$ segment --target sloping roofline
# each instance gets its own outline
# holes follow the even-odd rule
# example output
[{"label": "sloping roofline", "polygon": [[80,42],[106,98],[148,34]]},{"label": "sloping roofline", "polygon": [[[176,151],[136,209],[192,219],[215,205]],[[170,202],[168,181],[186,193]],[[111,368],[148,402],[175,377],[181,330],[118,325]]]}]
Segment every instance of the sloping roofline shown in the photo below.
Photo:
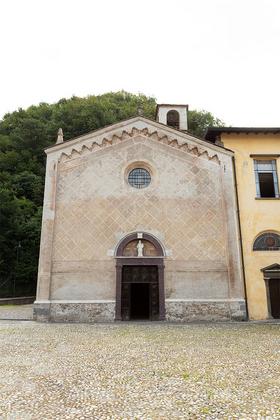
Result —
[{"label": "sloping roofline", "polygon": [[[206,139],[195,135],[186,131],[183,131],[159,122],[149,118],[136,115],[138,116],[131,117],[123,120],[88,132],[70,139],[62,141],[63,143],[54,144],[44,149],[46,153],[66,147],[72,143],[74,144],[84,138],[86,139],[88,136],[105,133],[113,127],[120,127],[126,122],[130,122],[139,120],[144,121],[146,120],[156,126],[160,126],[166,130],[170,132],[174,131],[184,137],[191,137],[200,141],[200,142],[207,143],[213,147],[213,142],[209,141]],[[214,144],[215,147],[224,151],[233,153],[233,151],[224,147],[223,145]]]},{"label": "sloping roofline", "polygon": [[222,135],[220,134],[232,134],[230,133],[239,134],[243,133],[246,134],[252,134],[250,133],[257,134],[263,133],[266,134],[280,134],[280,127],[209,127],[206,131],[204,136],[205,140],[212,142],[216,142],[214,141]]}]

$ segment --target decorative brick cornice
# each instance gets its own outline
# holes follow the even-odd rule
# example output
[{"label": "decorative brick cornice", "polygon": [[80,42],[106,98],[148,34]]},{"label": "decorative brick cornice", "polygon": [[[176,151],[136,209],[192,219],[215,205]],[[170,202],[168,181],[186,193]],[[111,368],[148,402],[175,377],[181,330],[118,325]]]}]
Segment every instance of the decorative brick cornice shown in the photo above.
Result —
[{"label": "decorative brick cornice", "polygon": [[187,142],[179,143],[177,139],[171,138],[166,135],[160,136],[157,131],[150,132],[148,129],[149,128],[139,129],[134,126],[130,132],[123,130],[120,136],[115,134],[109,139],[104,137],[100,143],[94,141],[89,145],[74,145],[70,153],[66,153],[64,152],[60,155],[59,162],[65,162],[101,149],[107,147],[113,146],[124,141],[134,137],[138,135],[145,137],[153,141],[157,141],[166,145],[187,153],[212,161],[220,165],[220,161],[216,153],[210,154],[208,150],[204,149],[200,146],[195,146]]}]

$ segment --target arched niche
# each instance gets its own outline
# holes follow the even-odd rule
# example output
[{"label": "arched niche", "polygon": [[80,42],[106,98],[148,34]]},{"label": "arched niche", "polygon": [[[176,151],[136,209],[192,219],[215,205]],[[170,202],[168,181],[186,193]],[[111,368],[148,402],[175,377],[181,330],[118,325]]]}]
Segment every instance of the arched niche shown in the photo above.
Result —
[{"label": "arched niche", "polygon": [[[158,240],[151,235],[146,233],[132,233],[124,238],[117,246],[116,256],[118,257],[133,256],[137,257],[137,245],[139,241],[143,242],[144,246],[143,250],[144,256],[164,257],[164,253],[163,248]],[[147,247],[146,249],[145,244]]]}]

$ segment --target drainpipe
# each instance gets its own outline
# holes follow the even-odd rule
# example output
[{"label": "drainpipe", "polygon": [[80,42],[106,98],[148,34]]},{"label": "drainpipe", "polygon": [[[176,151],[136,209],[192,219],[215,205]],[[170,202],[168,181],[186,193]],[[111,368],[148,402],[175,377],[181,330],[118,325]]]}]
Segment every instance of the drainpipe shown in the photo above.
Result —
[{"label": "drainpipe", "polygon": [[241,226],[240,215],[239,204],[238,193],[237,184],[236,169],[235,158],[236,157],[232,156],[233,170],[234,178],[234,182],[236,197],[237,206],[238,226],[240,240],[241,254],[242,267],[243,277],[245,301],[247,315],[247,319],[249,319],[248,305],[247,298],[247,293],[246,280],[244,264],[243,243]]}]

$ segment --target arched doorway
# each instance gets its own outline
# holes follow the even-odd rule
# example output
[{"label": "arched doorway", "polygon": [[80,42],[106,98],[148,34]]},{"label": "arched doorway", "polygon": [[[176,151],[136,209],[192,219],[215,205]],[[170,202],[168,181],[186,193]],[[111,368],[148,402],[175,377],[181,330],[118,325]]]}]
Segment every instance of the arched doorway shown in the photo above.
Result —
[{"label": "arched doorway", "polygon": [[117,248],[116,257],[116,313],[115,320],[165,320],[164,276],[164,254],[161,244],[152,236],[145,233],[133,233],[123,239]]}]

